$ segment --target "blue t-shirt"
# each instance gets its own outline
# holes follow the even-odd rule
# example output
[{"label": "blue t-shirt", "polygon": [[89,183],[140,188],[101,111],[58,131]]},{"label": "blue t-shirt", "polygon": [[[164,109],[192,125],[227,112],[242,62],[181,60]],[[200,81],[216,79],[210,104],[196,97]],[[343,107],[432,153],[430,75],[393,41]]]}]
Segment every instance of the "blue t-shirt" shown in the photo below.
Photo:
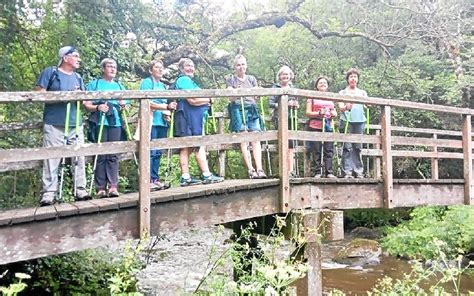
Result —
[{"label": "blue t-shirt", "polygon": [[[140,90],[166,90],[166,86],[160,81],[156,81],[156,82],[150,77],[143,80],[142,81],[140,85]],[[155,126],[159,126],[168,127],[168,123],[164,120],[163,116],[163,112],[160,110],[157,110],[153,111],[153,120],[152,125]],[[156,98],[152,100],[152,102],[158,104],[167,104],[167,99],[160,98]]]},{"label": "blue t-shirt", "polygon": [[[363,104],[353,104],[351,110],[349,111],[342,112],[341,116],[341,120],[346,121],[357,123],[361,123],[366,121]],[[346,95],[351,95],[362,96],[367,97],[368,96],[366,91],[359,89],[358,88],[356,92],[349,92],[347,88],[340,91],[339,94]]]},{"label": "blue t-shirt", "polygon": [[[120,109],[119,100],[113,99],[104,99],[102,100],[96,100],[92,102],[97,103],[109,103],[113,105],[113,109],[106,114],[104,114],[105,118],[104,122],[104,126],[108,126],[121,127],[121,119],[119,111]],[[119,82],[113,81],[107,81],[103,79],[97,79],[99,80],[94,80],[90,82],[87,86],[87,91],[105,91],[126,90]],[[102,114],[99,115],[98,123],[100,123]],[[128,104],[128,101],[125,102]]]},{"label": "blue t-shirt", "polygon": [[[37,81],[36,85],[49,91],[69,91],[84,90],[84,86],[83,79],[75,72],[71,74],[67,74],[54,67],[48,67],[42,71]],[[75,127],[76,123],[77,108],[78,102],[58,102],[56,103],[44,103],[43,120],[45,124],[60,126],[65,126],[67,105],[70,104],[69,127]],[[79,124],[82,125],[82,116],[79,120]]]}]

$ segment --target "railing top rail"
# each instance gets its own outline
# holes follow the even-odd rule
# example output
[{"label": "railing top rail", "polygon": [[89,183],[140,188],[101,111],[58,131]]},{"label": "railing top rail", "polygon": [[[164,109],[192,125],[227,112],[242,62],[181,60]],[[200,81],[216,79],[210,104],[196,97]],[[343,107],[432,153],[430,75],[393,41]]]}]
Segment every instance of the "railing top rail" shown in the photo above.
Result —
[{"label": "railing top rail", "polygon": [[391,99],[372,97],[352,96],[335,93],[296,89],[288,89],[288,94],[293,96],[312,97],[332,101],[339,102],[360,103],[370,105],[375,105],[396,107],[423,110],[444,113],[449,113],[463,115],[461,114],[470,115],[474,115],[474,109],[467,108],[463,108],[441,105],[430,104],[406,101]]},{"label": "railing top rail", "polygon": [[282,95],[288,95],[309,98],[316,98],[339,102],[360,103],[370,105],[390,106],[395,107],[424,110],[444,113],[474,115],[474,110],[469,108],[463,108],[406,101],[373,97],[368,97],[341,95],[336,93],[311,91],[313,90],[270,88],[257,88],[253,89],[216,89],[194,90],[163,90],[159,91],[155,90],[146,91],[130,90],[125,91],[81,92],[0,92],[0,103],[35,102],[59,102],[83,100],[96,100],[106,98],[140,99],[165,98],[182,98],[215,97],[213,98],[228,97]]}]

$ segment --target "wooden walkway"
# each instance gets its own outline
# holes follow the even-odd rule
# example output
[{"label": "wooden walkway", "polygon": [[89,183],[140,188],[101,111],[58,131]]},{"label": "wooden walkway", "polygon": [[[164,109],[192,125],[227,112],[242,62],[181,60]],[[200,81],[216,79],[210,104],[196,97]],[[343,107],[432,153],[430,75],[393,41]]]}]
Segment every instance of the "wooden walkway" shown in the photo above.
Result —
[{"label": "wooden walkway", "polygon": [[[0,213],[0,264],[108,245],[114,242],[138,237],[138,193],[131,193],[115,198],[57,204],[53,206],[11,210]],[[190,227],[198,227],[280,213],[279,188],[280,181],[276,178],[265,180],[227,180],[222,183],[187,187],[173,187],[167,190],[151,193],[151,233],[156,235]],[[383,208],[383,191],[382,180],[370,179],[324,179],[302,178],[291,180],[290,196],[293,207],[301,209],[332,209]],[[411,207],[425,205],[451,205],[464,203],[464,180],[395,180],[393,206],[398,207]]]}]

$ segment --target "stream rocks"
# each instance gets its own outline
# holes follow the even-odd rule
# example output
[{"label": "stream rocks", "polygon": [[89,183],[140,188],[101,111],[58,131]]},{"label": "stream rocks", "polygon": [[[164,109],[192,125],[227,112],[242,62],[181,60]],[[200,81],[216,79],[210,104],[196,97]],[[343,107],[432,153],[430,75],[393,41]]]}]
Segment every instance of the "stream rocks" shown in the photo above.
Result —
[{"label": "stream rocks", "polygon": [[382,254],[382,250],[380,245],[377,241],[373,240],[366,239],[360,238],[356,238],[343,247],[336,255],[334,261],[341,264],[345,264],[353,266],[358,266],[380,264],[380,255]]}]

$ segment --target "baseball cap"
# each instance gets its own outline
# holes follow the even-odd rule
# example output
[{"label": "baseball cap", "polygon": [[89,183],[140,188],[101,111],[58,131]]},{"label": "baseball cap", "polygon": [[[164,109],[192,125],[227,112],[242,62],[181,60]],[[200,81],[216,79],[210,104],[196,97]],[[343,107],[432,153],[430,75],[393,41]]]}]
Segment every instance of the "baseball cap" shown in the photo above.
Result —
[{"label": "baseball cap", "polygon": [[61,64],[63,59],[63,57],[78,51],[72,46],[65,46],[61,48],[60,48],[58,52],[58,53],[59,58],[58,67],[62,65]]}]

